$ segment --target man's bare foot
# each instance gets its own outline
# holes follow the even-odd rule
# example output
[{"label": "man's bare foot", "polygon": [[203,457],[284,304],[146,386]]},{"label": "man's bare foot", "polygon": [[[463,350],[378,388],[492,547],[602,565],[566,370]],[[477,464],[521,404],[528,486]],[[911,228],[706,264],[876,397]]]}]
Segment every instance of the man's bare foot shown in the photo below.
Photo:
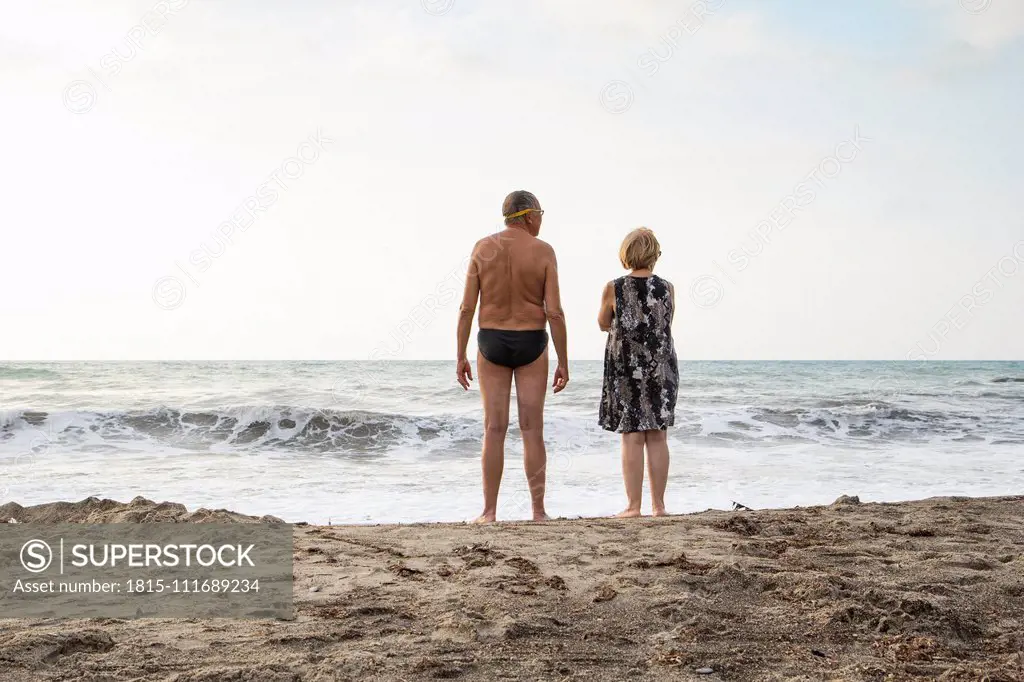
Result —
[{"label": "man's bare foot", "polygon": [[543,511],[538,512],[534,512],[532,521],[547,521],[552,519]]},{"label": "man's bare foot", "polygon": [[472,522],[474,524],[488,524],[496,522],[496,513],[484,513]]},{"label": "man's bare foot", "polygon": [[615,515],[615,518],[634,518],[642,516],[641,511],[639,510],[627,509]]},{"label": "man's bare foot", "polygon": [[652,513],[653,516],[658,517],[669,516],[668,512],[663,508],[655,508]]}]

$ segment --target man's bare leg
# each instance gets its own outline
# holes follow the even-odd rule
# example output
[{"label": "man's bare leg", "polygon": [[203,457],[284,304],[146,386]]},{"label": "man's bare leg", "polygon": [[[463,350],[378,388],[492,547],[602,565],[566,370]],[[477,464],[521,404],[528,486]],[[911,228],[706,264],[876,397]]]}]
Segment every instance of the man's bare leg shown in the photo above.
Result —
[{"label": "man's bare leg", "polygon": [[637,517],[641,516],[642,486],[643,485],[645,432],[622,433],[622,472],[628,500],[627,508],[616,516],[622,518]]},{"label": "man's bare leg", "polygon": [[484,431],[482,453],[482,470],[483,476],[484,510],[475,523],[490,523],[496,521],[497,501],[504,465],[504,445],[509,419],[509,407],[512,377],[512,369],[489,362],[482,354],[478,353],[477,364],[478,377],[484,411]]},{"label": "man's bare leg", "polygon": [[519,367],[514,370],[517,398],[519,422],[524,448],[524,466],[531,495],[533,520],[545,520],[549,518],[546,513],[544,502],[546,483],[546,452],[543,430],[543,414],[548,378],[548,353],[546,349],[539,358],[528,365]]},{"label": "man's bare leg", "polygon": [[651,491],[653,512],[654,516],[663,516],[668,514],[665,509],[664,496],[667,483],[670,459],[667,438],[667,430],[647,430],[645,434],[648,474]]}]

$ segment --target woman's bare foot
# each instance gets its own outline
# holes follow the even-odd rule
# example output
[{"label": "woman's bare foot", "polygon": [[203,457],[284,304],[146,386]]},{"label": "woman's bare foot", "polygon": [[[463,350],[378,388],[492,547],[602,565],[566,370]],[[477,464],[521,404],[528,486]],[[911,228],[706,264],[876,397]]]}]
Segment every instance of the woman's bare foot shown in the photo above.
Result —
[{"label": "woman's bare foot", "polygon": [[639,509],[631,509],[627,508],[627,509],[617,514],[614,518],[633,518],[640,517],[643,515]]},{"label": "woman's bare foot", "polygon": [[475,524],[488,524],[496,522],[496,514],[492,512],[490,513],[485,513],[480,516],[471,523]]},{"label": "woman's bare foot", "polygon": [[652,513],[653,516],[658,517],[668,516],[669,515],[665,508],[661,507],[662,508],[655,508]]}]

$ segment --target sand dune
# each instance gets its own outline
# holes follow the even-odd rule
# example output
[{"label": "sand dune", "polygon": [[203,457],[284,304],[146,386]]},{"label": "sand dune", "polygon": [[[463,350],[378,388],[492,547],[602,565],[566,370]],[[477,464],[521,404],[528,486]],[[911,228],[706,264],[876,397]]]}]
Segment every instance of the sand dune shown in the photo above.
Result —
[{"label": "sand dune", "polygon": [[[561,520],[539,524],[295,527],[295,621],[108,620],[50,621],[0,620],[0,680],[414,680],[418,679],[643,680],[1024,680],[1024,497],[978,499],[942,498],[895,504],[858,504],[850,500],[828,507],[765,511],[712,512],[661,519],[619,520]],[[128,505],[91,498],[83,503],[0,508],[0,518],[29,522],[262,521],[220,510],[189,512],[182,506],[137,499]]]}]

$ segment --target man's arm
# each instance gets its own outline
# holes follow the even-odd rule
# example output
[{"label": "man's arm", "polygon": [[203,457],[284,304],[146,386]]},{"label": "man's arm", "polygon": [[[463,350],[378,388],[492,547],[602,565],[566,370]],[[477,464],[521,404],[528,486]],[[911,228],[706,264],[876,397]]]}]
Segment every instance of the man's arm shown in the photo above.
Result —
[{"label": "man's arm", "polygon": [[457,327],[457,381],[464,389],[469,390],[469,382],[473,379],[471,366],[467,357],[467,349],[480,289],[479,282],[479,272],[476,259],[475,249],[467,273],[463,299],[460,305]]},{"label": "man's arm", "polygon": [[556,258],[552,250],[545,273],[544,298],[545,310],[557,356],[558,361],[553,384],[555,393],[560,392],[569,381],[567,347],[567,332],[565,319],[561,304]]},{"label": "man's arm", "polygon": [[604,288],[602,294],[602,299],[598,319],[599,328],[604,332],[610,331],[614,313],[614,304],[615,298],[613,282],[608,282]]}]

